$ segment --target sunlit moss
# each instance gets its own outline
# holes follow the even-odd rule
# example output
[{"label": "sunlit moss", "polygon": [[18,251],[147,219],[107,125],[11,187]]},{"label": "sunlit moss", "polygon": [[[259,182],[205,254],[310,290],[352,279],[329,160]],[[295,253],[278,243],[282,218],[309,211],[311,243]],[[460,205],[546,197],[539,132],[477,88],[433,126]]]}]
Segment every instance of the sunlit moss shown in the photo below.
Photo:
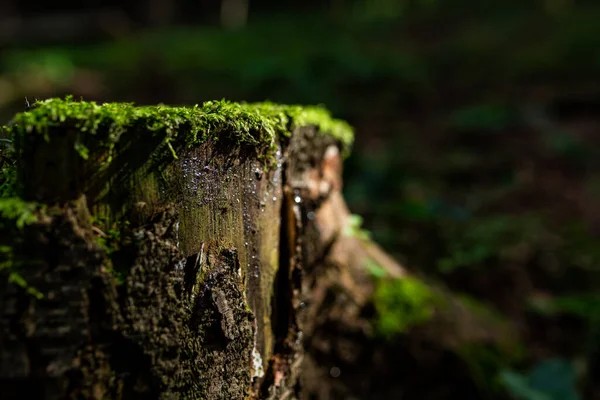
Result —
[{"label": "sunlit moss", "polygon": [[[177,156],[171,144],[182,141],[186,146],[193,146],[211,140],[227,140],[237,145],[255,146],[259,150],[261,155],[271,156],[276,149],[276,142],[278,138],[290,135],[294,128],[302,126],[315,125],[322,134],[330,136],[341,144],[346,155],[353,141],[353,133],[351,127],[345,122],[332,118],[327,110],[314,106],[291,106],[268,103],[242,104],[225,101],[211,101],[189,107],[153,106],[136,106],[130,103],[110,103],[98,104],[94,102],[76,101],[68,97],[64,99],[53,98],[35,103],[31,110],[16,115],[10,127],[6,128],[8,135],[37,133],[45,136],[46,140],[51,140],[50,133],[52,127],[59,126],[66,128],[73,128],[82,134],[97,135],[101,137],[110,151],[124,133],[134,131],[145,131],[149,134],[162,136],[173,156]],[[86,160],[90,152],[82,142],[76,142],[76,151]]]},{"label": "sunlit moss", "polygon": [[401,279],[395,279],[383,280],[379,282],[374,295],[374,303],[377,313],[376,326],[377,330],[382,336],[390,338],[397,334],[402,333],[406,331],[413,326],[426,322],[432,318],[434,314],[436,301],[436,297],[427,284],[415,277],[405,277]]},{"label": "sunlit moss", "polygon": [[344,236],[357,238],[361,240],[369,240],[371,237],[371,233],[368,231],[362,228],[363,218],[359,215],[353,214],[348,217],[348,223],[343,231]]}]

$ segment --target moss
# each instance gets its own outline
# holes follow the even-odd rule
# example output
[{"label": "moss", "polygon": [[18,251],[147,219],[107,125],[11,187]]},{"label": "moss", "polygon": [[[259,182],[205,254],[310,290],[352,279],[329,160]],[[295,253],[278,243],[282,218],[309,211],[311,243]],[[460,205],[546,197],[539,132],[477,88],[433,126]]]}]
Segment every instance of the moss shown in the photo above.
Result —
[{"label": "moss", "polygon": [[36,203],[28,202],[16,197],[9,198],[0,198],[0,227],[4,233],[0,242],[0,271],[6,274],[8,281],[17,285],[25,289],[27,293],[37,298],[41,298],[42,294],[36,289],[29,285],[19,272],[20,267],[35,264],[36,260],[25,258],[15,250],[15,246],[19,245],[18,238],[25,227],[38,221],[38,217],[36,214],[42,206]]},{"label": "moss", "polygon": [[120,250],[122,250],[123,244],[121,240],[121,230],[115,227],[111,227],[104,232],[95,226],[94,233],[96,234],[95,241],[105,252],[107,258],[107,262],[105,266],[107,272],[113,276],[117,285],[121,285],[123,283],[129,268],[125,268],[119,267],[122,263],[119,262]]},{"label": "moss", "polygon": [[9,198],[0,198],[0,227],[4,227],[9,223],[14,224],[17,228],[22,229],[26,225],[28,225],[37,221],[36,211],[40,206],[39,204],[31,202],[27,202],[17,197],[11,197]]},{"label": "moss", "polygon": [[361,240],[371,240],[371,232],[362,228],[363,222],[363,218],[359,215],[353,214],[348,217],[348,223],[343,231],[344,236],[357,238]]},{"label": "moss", "polygon": [[415,277],[405,277],[401,279],[387,279],[379,282],[374,294],[374,304],[377,312],[376,327],[378,332],[385,337],[390,338],[398,334],[405,332],[413,326],[426,322],[432,318],[434,314],[437,296],[432,291],[427,284]]},{"label": "moss", "polygon": [[8,245],[0,245],[0,272],[5,272],[9,282],[21,287],[30,295],[39,299],[43,298],[42,292],[28,284],[27,282],[19,272],[19,267],[24,266],[29,266],[35,263],[35,260],[22,260],[16,255],[12,246]]},{"label": "moss", "polygon": [[[225,101],[212,101],[190,107],[150,106],[135,106],[130,103],[112,103],[98,104],[94,102],[76,101],[70,97],[63,99],[55,98],[37,102],[32,106],[31,110],[16,115],[9,127],[5,128],[10,135],[38,133],[50,140],[51,128],[58,126],[74,129],[81,133],[101,136],[106,147],[111,150],[125,132],[144,130],[153,135],[161,135],[175,158],[176,154],[171,143],[181,140],[188,146],[194,146],[210,140],[229,140],[238,145],[247,145],[261,148],[261,155],[269,156],[274,154],[277,138],[288,136],[294,128],[309,125],[317,125],[321,133],[332,137],[341,143],[347,155],[353,140],[353,132],[349,125],[342,121],[333,119],[327,110],[314,106],[290,106],[271,103],[242,104]],[[78,141],[74,146],[83,159],[88,159],[89,151],[83,143]],[[109,152],[108,163],[113,153]]]},{"label": "moss", "polygon": [[370,257],[366,257],[364,264],[365,269],[374,277],[377,278],[383,278],[389,275],[386,269],[382,266],[374,259]]},{"label": "moss", "polygon": [[[16,195],[16,178],[15,155],[12,146],[12,139],[4,138],[0,138],[0,143],[3,147],[0,147],[0,198],[12,197]],[[6,136],[5,129],[6,128],[0,127],[0,136]]]}]

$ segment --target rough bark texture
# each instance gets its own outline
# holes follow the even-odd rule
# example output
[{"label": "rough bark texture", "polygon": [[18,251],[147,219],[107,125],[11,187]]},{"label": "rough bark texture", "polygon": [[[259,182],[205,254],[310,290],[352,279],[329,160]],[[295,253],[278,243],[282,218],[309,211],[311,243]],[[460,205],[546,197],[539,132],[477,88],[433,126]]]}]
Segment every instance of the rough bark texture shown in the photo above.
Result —
[{"label": "rough bark texture", "polygon": [[[345,235],[349,217],[342,195],[340,142],[314,125],[295,126],[290,139],[281,136],[268,169],[250,147],[208,140],[191,147],[177,147],[175,159],[161,141],[132,134],[116,144],[109,168],[98,168],[106,156],[106,148],[88,138],[89,155],[82,159],[75,150],[81,135],[70,126],[52,128],[49,142],[41,135],[21,136],[19,161],[23,198],[44,203],[30,223],[17,228],[14,217],[3,216],[0,234],[5,265],[0,288],[0,390],[2,398],[169,399],[342,399],[429,398],[444,395],[419,386],[423,379],[464,380],[462,396],[478,390],[467,376],[434,377],[427,365],[416,365],[410,352],[423,343],[434,344],[456,365],[463,363],[453,352],[466,342],[501,343],[508,333],[447,298],[448,309],[437,311],[435,318],[396,341],[386,342],[375,334],[373,294],[381,280],[400,280],[407,273],[369,240]],[[369,258],[384,270],[386,276],[377,278],[364,267]],[[27,288],[40,292],[37,298]],[[18,272],[21,286],[13,277]]]},{"label": "rough bark texture", "polygon": [[[341,192],[342,161],[334,142],[318,137],[310,128],[297,131],[292,140],[290,162],[287,170],[289,186],[295,197],[292,216],[297,253],[292,267],[301,271],[302,278],[298,280],[298,300],[294,310],[304,342],[304,359],[299,372],[302,399],[400,399],[480,398],[483,390],[470,376],[468,362],[481,360],[463,360],[461,352],[470,345],[498,347],[513,353],[512,332],[505,324],[485,312],[479,313],[442,288],[430,283],[430,288],[437,298],[439,306],[427,321],[404,331],[393,340],[384,340],[375,333],[374,293],[383,282],[407,279],[410,274],[369,239],[348,235],[345,231],[351,217]],[[377,264],[384,277],[378,280],[366,267],[369,262]],[[402,313],[401,304],[395,312]]]}]

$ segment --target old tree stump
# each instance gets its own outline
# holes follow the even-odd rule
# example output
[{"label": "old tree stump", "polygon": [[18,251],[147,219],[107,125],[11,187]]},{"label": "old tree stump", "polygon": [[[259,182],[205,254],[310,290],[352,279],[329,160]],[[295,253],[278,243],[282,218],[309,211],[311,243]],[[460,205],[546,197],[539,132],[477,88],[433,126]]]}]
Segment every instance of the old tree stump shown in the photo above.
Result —
[{"label": "old tree stump", "polygon": [[[433,398],[460,385],[463,394],[484,390],[466,373],[479,349],[500,348],[504,353],[514,348],[510,327],[491,314],[411,275],[382,252],[353,221],[341,193],[341,163],[353,140],[350,127],[321,108],[220,102],[209,102],[197,107],[135,107],[129,104],[98,104],[64,99],[40,101],[3,129],[11,143],[2,150],[3,175],[0,205],[0,398],[76,399],[339,399]],[[430,352],[434,356],[418,357],[416,353]]]}]

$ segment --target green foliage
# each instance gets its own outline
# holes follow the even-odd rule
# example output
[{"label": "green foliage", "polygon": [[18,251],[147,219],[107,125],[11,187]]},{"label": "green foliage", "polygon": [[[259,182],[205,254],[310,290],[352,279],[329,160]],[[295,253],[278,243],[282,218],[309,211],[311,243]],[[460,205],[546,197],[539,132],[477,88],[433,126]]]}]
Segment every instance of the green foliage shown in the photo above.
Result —
[{"label": "green foliage", "polygon": [[464,130],[484,130],[499,131],[508,127],[518,121],[518,115],[515,110],[505,106],[492,104],[477,104],[467,107],[465,107],[455,111],[450,118],[450,122],[453,127]]},{"label": "green foliage", "polygon": [[379,282],[374,295],[374,302],[377,313],[376,326],[378,333],[387,338],[391,338],[396,335],[405,332],[412,327],[425,322],[432,318],[435,310],[436,297],[427,284],[415,277],[405,277],[401,279],[386,279]]},{"label": "green foliage", "polygon": [[[239,145],[246,145],[267,149],[267,155],[272,155],[276,148],[275,142],[278,137],[290,135],[290,131],[300,126],[315,125],[322,134],[331,136],[343,145],[345,155],[349,152],[353,137],[352,129],[343,121],[332,119],[328,111],[319,107],[286,106],[271,103],[243,104],[224,101],[206,101],[202,106],[184,107],[151,106],[137,107],[128,103],[107,103],[99,105],[94,102],[74,101],[70,96],[65,99],[51,99],[35,103],[30,111],[18,114],[8,129],[11,133],[19,135],[35,133],[48,137],[51,128],[58,126],[74,128],[83,135],[99,135],[106,140],[106,147],[111,151],[124,132],[144,130],[153,135],[161,135],[175,157],[177,157],[170,143],[180,139],[190,147],[209,140],[230,140]],[[89,151],[82,141],[77,141],[76,150],[85,160],[89,155]]]},{"label": "green foliage", "polygon": [[576,293],[569,295],[563,295],[535,298],[531,300],[530,307],[535,311],[541,314],[551,316],[562,314],[567,314],[579,317],[584,320],[588,320],[593,323],[600,322],[600,294],[592,293]]},{"label": "green foliage", "polygon": [[572,364],[560,359],[550,359],[538,363],[528,374],[523,374],[510,370],[505,370],[501,372],[500,379],[507,389],[516,399],[523,400],[577,400],[581,399],[577,391],[576,384],[576,371]]},{"label": "green foliage", "polygon": [[472,218],[464,223],[451,223],[443,226],[442,234],[448,250],[448,256],[440,259],[438,263],[438,271],[448,274],[458,268],[484,266],[487,261],[499,257],[511,257],[514,253],[517,258],[521,246],[525,243],[535,243],[542,229],[539,219],[532,215],[492,215],[488,216]]},{"label": "green foliage", "polygon": [[509,370],[505,370],[499,375],[502,382],[513,397],[519,400],[552,400],[546,394],[531,387],[526,376]]},{"label": "green foliage", "polygon": [[40,51],[35,57],[31,57],[25,52],[19,52],[13,53],[7,61],[5,66],[10,70],[15,70],[20,76],[27,77],[35,77],[39,79],[47,80],[50,84],[59,86],[68,83],[74,78],[76,70],[75,66],[66,51],[57,50],[55,51]]},{"label": "green foliage", "polygon": [[[211,27],[183,28],[145,32],[100,43],[28,49],[19,45],[5,51],[0,62],[0,73],[17,87],[27,88],[32,76],[44,87],[54,87],[57,94],[78,86],[75,79],[79,70],[93,73],[111,88],[111,97],[130,98],[132,81],[141,86],[157,72],[167,81],[181,103],[221,97],[224,91],[239,99],[271,99],[278,102],[324,103],[332,110],[357,111],[365,107],[379,108],[400,93],[418,97],[438,86],[438,82],[452,82],[452,91],[490,88],[536,77],[574,76],[596,77],[600,64],[594,55],[595,39],[598,35],[598,6],[579,3],[561,18],[549,18],[539,11],[541,7],[522,6],[521,2],[497,2],[479,3],[470,0],[450,3],[437,0],[388,0],[374,2],[359,0],[344,3],[364,17],[336,25],[326,18],[294,16],[265,19],[256,18],[244,29],[234,32]],[[366,20],[389,19],[403,17],[404,23],[391,25],[362,23]],[[423,31],[439,24],[444,33],[431,33],[436,40],[421,40]],[[357,86],[371,87],[382,101],[371,95],[356,95]],[[12,102],[21,102],[25,93],[18,89],[6,94]],[[422,10],[430,10],[428,18],[423,19]],[[374,14],[365,13],[365,7],[374,10]],[[470,23],[451,23],[467,19]],[[554,4],[562,0],[545,0]],[[449,67],[461,65],[458,70]]]}]

